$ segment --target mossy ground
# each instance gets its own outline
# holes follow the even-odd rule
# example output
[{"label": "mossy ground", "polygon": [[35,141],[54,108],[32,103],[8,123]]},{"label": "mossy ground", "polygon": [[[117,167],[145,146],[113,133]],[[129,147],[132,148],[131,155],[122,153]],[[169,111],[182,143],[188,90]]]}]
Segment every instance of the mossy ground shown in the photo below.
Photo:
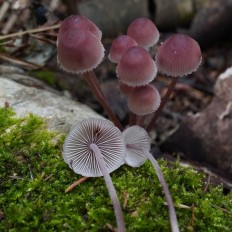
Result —
[{"label": "mossy ground", "polygon": [[[46,130],[46,126],[42,119],[32,115],[24,118],[16,118],[13,111],[8,108],[0,108],[0,115],[0,231],[81,231],[108,231],[107,223],[115,227],[115,219],[111,203],[103,178],[93,178],[80,185],[68,193],[64,193],[65,189],[73,182],[81,177],[75,174],[64,162],[61,153],[64,136]],[[179,224],[181,231],[232,231],[232,194],[223,195],[221,187],[214,188],[210,187],[204,193],[203,175],[189,168],[185,168],[174,162],[172,169],[167,168],[166,162],[161,159],[160,164],[175,203]],[[125,166],[111,174],[113,181],[122,204],[127,228],[128,231],[170,231],[168,212],[161,186],[151,166],[148,162],[142,167],[135,169]]]}]

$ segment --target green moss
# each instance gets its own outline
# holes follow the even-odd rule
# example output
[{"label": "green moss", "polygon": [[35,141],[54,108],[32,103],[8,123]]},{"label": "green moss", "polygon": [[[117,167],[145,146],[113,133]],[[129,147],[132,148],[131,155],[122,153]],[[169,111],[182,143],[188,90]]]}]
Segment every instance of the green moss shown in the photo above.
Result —
[{"label": "green moss", "polygon": [[42,71],[40,70],[38,71],[34,71],[30,72],[30,76],[31,75],[43,81],[52,86],[54,86],[56,82],[55,76],[53,72],[49,71],[42,70]]},{"label": "green moss", "polygon": [[[64,136],[57,133],[47,131],[43,120],[33,115],[23,118],[16,118],[11,109],[0,109],[0,187],[0,209],[3,213],[3,217],[0,222],[0,231],[19,231],[108,231],[106,224],[116,225],[111,203],[103,178],[92,178],[74,189],[68,193],[63,192],[72,182],[81,177],[72,171],[63,160],[61,153]],[[171,169],[167,168],[166,161],[160,160],[160,164],[174,200],[175,204],[179,205],[176,209],[181,231],[232,231],[232,194],[223,195],[221,187],[209,187],[208,191],[204,193],[203,175],[189,168],[180,167],[179,163],[174,163]],[[164,204],[165,200],[159,183],[151,165],[148,162],[140,168],[134,169],[124,166],[111,175],[121,202],[124,204],[123,210],[128,231],[170,231],[167,206]],[[181,204],[187,206],[187,208],[181,207]]]}]

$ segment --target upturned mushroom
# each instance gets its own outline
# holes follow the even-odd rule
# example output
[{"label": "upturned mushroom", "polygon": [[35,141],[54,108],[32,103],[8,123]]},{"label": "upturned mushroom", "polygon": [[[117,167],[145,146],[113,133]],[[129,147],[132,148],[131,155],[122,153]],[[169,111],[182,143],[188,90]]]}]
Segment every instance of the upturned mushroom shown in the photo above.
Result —
[{"label": "upturned mushroom", "polygon": [[110,121],[102,119],[91,118],[82,121],[72,128],[69,133],[65,140],[63,147],[63,156],[65,161],[74,172],[81,175],[89,177],[96,177],[103,176],[112,201],[117,222],[118,231],[123,232],[126,230],[122,211],[116,192],[109,174],[118,168],[123,164],[124,156],[124,145],[122,139],[122,135],[119,129],[113,125]]},{"label": "upturned mushroom", "polygon": [[135,126],[128,127],[127,129],[122,132],[123,140],[125,144],[126,149],[125,152],[125,163],[130,166],[133,167],[138,167],[142,165],[148,159],[152,164],[157,174],[159,180],[164,192],[167,202],[169,211],[169,215],[172,232],[179,232],[178,221],[177,223],[177,218],[173,202],[169,189],[163,176],[162,172],[158,163],[154,157],[150,152],[151,142],[150,143],[150,138],[147,132],[141,127],[135,125]]}]

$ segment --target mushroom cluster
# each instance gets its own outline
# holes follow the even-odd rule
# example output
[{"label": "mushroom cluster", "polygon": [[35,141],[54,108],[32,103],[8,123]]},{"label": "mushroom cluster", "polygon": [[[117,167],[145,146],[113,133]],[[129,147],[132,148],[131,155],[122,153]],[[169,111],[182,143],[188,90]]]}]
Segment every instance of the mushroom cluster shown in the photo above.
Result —
[{"label": "mushroom cluster", "polygon": [[[122,232],[126,230],[125,224],[121,207],[115,190],[109,174],[118,168],[124,163],[132,167],[138,167],[145,163],[147,159],[151,162],[156,172],[168,204],[170,221],[172,232],[178,232],[179,230],[175,211],[170,193],[158,163],[150,152],[151,144],[149,134],[161,112],[168,100],[170,95],[174,88],[178,78],[191,73],[197,69],[201,61],[201,51],[197,42],[188,36],[183,34],[175,34],[166,40],[158,47],[155,60],[148,51],[159,41],[159,32],[154,24],[150,19],[142,17],[135,20],[130,24],[127,31],[127,35],[120,35],[113,40],[108,57],[111,62],[116,63],[116,71],[119,82],[119,88],[122,95],[126,96],[130,113],[129,122],[129,127],[124,128],[115,115],[105,99],[97,79],[93,71],[101,62],[104,56],[104,48],[101,41],[102,33],[98,27],[90,20],[83,16],[77,15],[73,15],[64,20],[61,24],[58,35],[57,42],[57,62],[64,71],[83,75],[96,98],[106,111],[111,121],[100,119],[88,119],[81,122],[73,127],[66,138],[63,148],[63,156],[65,161],[73,171],[84,176],[78,183],[85,181],[89,177],[96,177],[103,176],[111,198],[113,205],[117,223],[118,231]],[[172,80],[162,101],[158,90],[152,82],[157,77],[157,72],[161,72],[169,76],[172,76]],[[147,115],[152,115],[151,119],[146,128],[142,127]]]},{"label": "mushroom cluster", "polygon": [[[149,52],[149,49],[157,43],[159,39],[159,32],[156,26],[150,19],[142,17],[135,20],[130,24],[127,31],[127,35],[121,35],[114,39],[109,54],[109,60],[117,64],[116,72],[119,80],[119,89],[121,93],[127,97],[128,107],[131,113],[131,117],[130,125],[142,125],[145,119],[146,115],[154,114],[147,128],[148,133],[153,128],[154,124],[167,101],[177,81],[178,77],[190,74],[197,69],[201,61],[201,51],[197,42],[188,36],[183,34],[175,34],[162,43],[157,52],[156,58],[154,61]],[[173,77],[171,84],[162,102],[158,91],[154,84],[150,83],[156,78],[157,71]]]}]

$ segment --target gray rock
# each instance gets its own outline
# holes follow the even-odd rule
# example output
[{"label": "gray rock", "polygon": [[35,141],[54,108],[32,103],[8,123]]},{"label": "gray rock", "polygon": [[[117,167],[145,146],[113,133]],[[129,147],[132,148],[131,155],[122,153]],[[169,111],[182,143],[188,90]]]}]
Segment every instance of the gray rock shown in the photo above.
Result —
[{"label": "gray rock", "polygon": [[135,19],[139,17],[149,17],[148,6],[148,1],[144,0],[119,0],[115,1],[103,0],[90,0],[86,1],[81,1],[78,5],[78,12],[94,21],[96,24],[102,31],[104,36],[108,36],[112,37],[119,33],[125,33],[129,24]]},{"label": "gray rock", "polygon": [[183,121],[178,129],[163,143],[162,147],[163,151],[170,152],[181,152],[187,157],[205,164],[211,168],[215,172],[226,178],[232,180],[232,107],[232,93],[231,89],[232,83],[232,67],[219,76],[214,89],[215,95],[212,101],[207,108],[193,116],[189,116]]},{"label": "gray rock", "polygon": [[67,133],[73,125],[79,121],[87,118],[94,117],[102,117],[96,113],[88,107],[75,101],[69,99],[64,96],[58,94],[44,89],[39,89],[35,87],[31,86],[25,86],[9,79],[6,79],[3,75],[0,78],[0,106],[2,107],[6,104],[13,108],[18,116],[21,117],[32,113],[41,117],[45,118],[48,124],[48,129]]},{"label": "gray rock", "polygon": [[172,29],[181,26],[185,26],[189,25],[193,17],[194,13],[194,9],[193,5],[192,0],[153,0],[155,5],[155,21],[159,29]]},{"label": "gray rock", "polygon": [[207,0],[208,3],[198,10],[192,22],[189,34],[199,42],[201,46],[207,47],[214,42],[219,43],[224,40],[230,40],[232,33],[231,34],[232,20],[232,0]]}]

